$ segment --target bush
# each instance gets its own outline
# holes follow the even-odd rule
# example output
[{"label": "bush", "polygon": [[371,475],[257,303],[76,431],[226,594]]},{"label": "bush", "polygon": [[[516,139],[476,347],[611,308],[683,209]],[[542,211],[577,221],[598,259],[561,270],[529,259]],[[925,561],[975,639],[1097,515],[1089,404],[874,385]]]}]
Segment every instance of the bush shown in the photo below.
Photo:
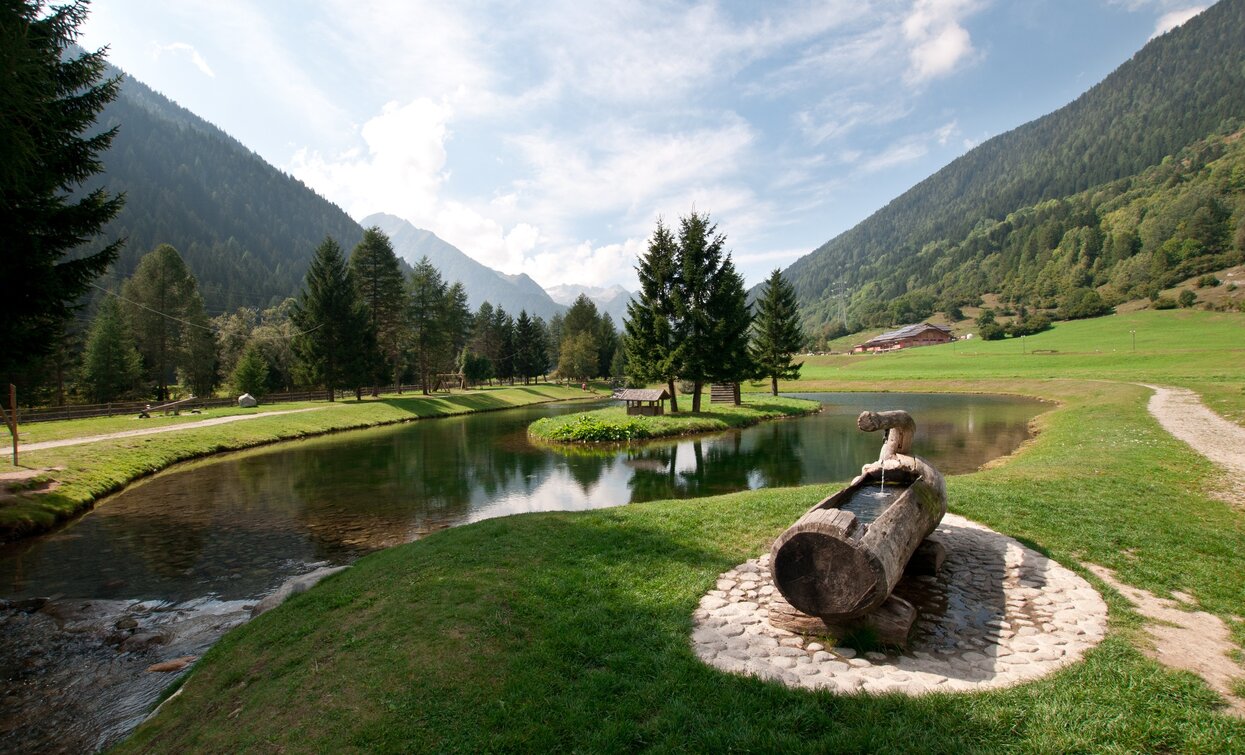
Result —
[{"label": "bush", "polygon": [[1192,307],[1197,301],[1197,295],[1193,290],[1187,289],[1180,292],[1177,300],[1180,307],[1185,308]]},{"label": "bush", "polygon": [[541,433],[549,439],[560,441],[587,441],[591,442],[612,441],[625,441],[644,438],[648,436],[646,429],[637,420],[630,418],[618,420],[609,420],[589,414],[581,414],[569,422],[546,433]]},{"label": "bush", "polygon": [[1153,300],[1153,307],[1157,310],[1168,310],[1177,308],[1177,304],[1175,300],[1166,296],[1159,296]]},{"label": "bush", "polygon": [[979,327],[979,335],[983,340],[990,341],[1003,339],[1006,335],[1006,329],[1002,326],[994,322],[983,325]]},{"label": "bush", "polygon": [[1215,275],[1202,275],[1197,282],[1197,288],[1217,287],[1221,282]]}]

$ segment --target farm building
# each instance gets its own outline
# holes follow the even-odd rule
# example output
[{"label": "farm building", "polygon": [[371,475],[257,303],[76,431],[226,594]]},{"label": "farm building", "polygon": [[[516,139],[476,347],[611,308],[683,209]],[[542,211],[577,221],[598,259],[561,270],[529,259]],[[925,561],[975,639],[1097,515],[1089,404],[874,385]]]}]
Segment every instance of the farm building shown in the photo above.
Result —
[{"label": "farm building", "polygon": [[896,330],[881,334],[860,345],[854,346],[851,353],[878,352],[945,343],[955,340],[949,327],[925,323],[906,325]]}]

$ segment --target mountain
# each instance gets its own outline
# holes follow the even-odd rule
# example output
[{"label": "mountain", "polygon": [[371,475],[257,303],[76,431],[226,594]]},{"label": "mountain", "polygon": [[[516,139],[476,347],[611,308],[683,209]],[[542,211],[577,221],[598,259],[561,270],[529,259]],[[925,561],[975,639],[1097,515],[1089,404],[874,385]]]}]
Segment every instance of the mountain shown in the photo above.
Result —
[{"label": "mountain", "polygon": [[124,77],[118,98],[104,107],[97,122],[101,128],[120,127],[110,149],[102,157],[104,171],[87,183],[86,190],[102,184],[111,192],[124,192],[127,200],[121,213],[103,230],[102,239],[129,238],[103,285],[114,285],[132,273],[141,257],[163,242],[175,246],[196,278],[210,314],[246,305],[267,306],[297,293],[315,248],[330,234],[348,251],[362,238],[362,228],[340,209],[291,176],[275,168],[226,133],[113,67],[106,75]]},{"label": "mountain", "polygon": [[383,213],[377,213],[364,218],[361,224],[364,228],[376,226],[389,237],[398,256],[413,265],[426,255],[447,282],[460,281],[467,290],[470,306],[475,310],[485,301],[503,308],[511,315],[516,315],[522,310],[547,320],[555,314],[565,312],[566,308],[557,303],[533,280],[525,274],[507,275],[483,265],[429,231],[418,228],[402,218]]},{"label": "mountain", "polygon": [[[1176,29],[1153,40],[1100,83],[1063,108],[985,142],[913,187],[865,220],[792,264],[784,273],[796,289],[806,325],[814,328],[842,318],[852,330],[966,303],[963,295],[993,292],[974,266],[990,254],[946,257],[948,248],[962,244],[972,232],[1004,221],[1012,213],[1118,181],[1129,180],[1209,135],[1231,135],[1245,117],[1245,0],[1223,0]],[[1062,239],[1052,235],[1035,235],[1028,253],[1033,261],[1051,253]],[[1128,248],[1122,261],[1140,252],[1144,244],[1119,239]],[[956,283],[961,301],[944,295],[948,281]],[[1207,207],[1213,215],[1229,208]],[[986,248],[1001,241],[986,238]],[[1092,275],[1082,285],[1096,283]]]},{"label": "mountain", "polygon": [[550,287],[546,289],[550,297],[558,303],[569,306],[582,294],[587,296],[596,305],[599,312],[610,314],[616,327],[620,327],[627,314],[627,305],[634,294],[618,284],[605,288],[571,284]]}]

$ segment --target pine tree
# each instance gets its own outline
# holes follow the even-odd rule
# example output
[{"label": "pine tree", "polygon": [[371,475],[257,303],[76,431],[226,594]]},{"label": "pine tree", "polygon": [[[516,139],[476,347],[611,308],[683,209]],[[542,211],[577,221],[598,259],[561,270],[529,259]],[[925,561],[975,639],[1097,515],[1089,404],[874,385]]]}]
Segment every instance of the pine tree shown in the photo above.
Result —
[{"label": "pine tree", "polygon": [[674,314],[673,291],[677,281],[677,263],[678,247],[672,234],[659,217],[647,250],[636,269],[640,283],[640,291],[628,304],[628,315],[624,322],[623,347],[626,353],[627,375],[636,383],[655,381],[666,383],[671,399],[671,412],[677,412],[677,394],[674,383],[678,375],[673,336],[673,320]]},{"label": "pine tree", "polygon": [[402,272],[389,239],[377,226],[365,230],[363,238],[354,248],[350,257],[350,267],[357,291],[367,313],[368,323],[376,348],[373,358],[373,395],[378,395],[380,384],[390,378],[396,383],[400,382],[401,366],[406,320],[406,303]]},{"label": "pine tree", "polygon": [[187,378],[187,386],[200,395],[209,395],[215,382],[216,357],[214,336],[194,277],[175,248],[164,243],[142,258],[133,276],[125,282],[122,291],[139,350],[143,357],[147,376],[155,385],[157,401],[169,399],[168,387],[179,371]]},{"label": "pine tree", "polygon": [[254,397],[261,397],[266,391],[269,373],[268,365],[261,351],[255,343],[251,342],[246,346],[231,375],[230,382],[233,389],[237,394],[250,394]]},{"label": "pine tree", "polygon": [[425,255],[416,265],[410,277],[408,299],[409,355],[423,394],[428,395],[432,392],[434,378],[452,353],[452,343],[446,331],[447,296],[448,290],[439,272]]},{"label": "pine tree", "polygon": [[801,347],[803,339],[799,324],[796,295],[793,287],[784,280],[780,269],[775,269],[767,280],[758,300],[758,307],[752,344],[752,353],[759,375],[771,378],[771,394],[778,395],[778,379],[797,380],[803,363],[793,363],[793,357]]},{"label": "pine tree", "polygon": [[133,391],[141,375],[142,365],[141,358],[134,344],[134,338],[117,299],[110,296],[102,300],[92,326],[83,356],[81,381],[85,392],[91,401],[98,403],[110,402],[123,397]]},{"label": "pine tree", "polygon": [[294,350],[305,382],[324,386],[329,401],[334,401],[334,391],[339,388],[355,388],[357,397],[368,375],[366,358],[370,347],[367,317],[339,245],[332,237],[327,237],[316,250],[299,296],[294,303],[291,318],[300,333],[294,340]]},{"label": "pine tree", "polygon": [[715,295],[724,253],[725,237],[718,232],[707,216],[694,212],[679,221],[677,285],[673,287],[675,360],[680,378],[693,382],[693,413],[700,412],[701,391],[706,381],[719,375],[715,363],[720,359],[719,346],[714,337],[714,322],[711,301]]},{"label": "pine tree", "polygon": [[82,1],[44,10],[42,3],[18,0],[0,5],[0,200],[0,372],[0,377],[13,378],[15,372],[52,350],[65,323],[92,282],[114,261],[124,240],[113,241],[95,253],[71,256],[71,251],[96,236],[102,226],[120,211],[124,197],[110,196],[102,187],[82,194],[75,189],[103,168],[98,156],[107,150],[116,133],[116,127],[86,136],[103,106],[117,96],[120,77],[100,81],[105,69],[104,52],[80,53],[72,48],[88,10]]},{"label": "pine tree", "polygon": [[756,366],[749,348],[749,333],[753,321],[742,276],[735,269],[731,256],[728,252],[713,280],[713,289],[709,301],[712,351],[718,356],[710,363],[707,375],[714,382],[736,383],[752,377],[756,372]]},{"label": "pine tree", "polygon": [[597,375],[604,377],[610,376],[614,354],[619,344],[619,337],[612,318],[609,314],[604,312],[599,316],[597,331],[598,363]]}]

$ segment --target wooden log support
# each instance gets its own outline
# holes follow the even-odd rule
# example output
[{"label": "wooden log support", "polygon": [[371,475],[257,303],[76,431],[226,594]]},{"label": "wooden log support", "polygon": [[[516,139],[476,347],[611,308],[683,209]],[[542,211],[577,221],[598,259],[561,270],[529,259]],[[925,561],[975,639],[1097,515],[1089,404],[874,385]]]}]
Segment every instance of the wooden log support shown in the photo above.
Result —
[{"label": "wooden log support", "polygon": [[[822,620],[826,625],[840,625],[867,616],[886,603],[917,547],[935,530],[946,511],[945,483],[940,473],[920,458],[909,455],[915,425],[907,412],[863,412],[857,426],[866,430],[886,429],[887,435],[879,461],[865,466],[853,482],[813,507],[776,539],[771,549],[771,569],[776,587],[795,610]],[[862,525],[851,512],[839,508],[862,488],[881,485],[882,477],[904,489],[872,523]],[[892,611],[897,617],[904,612]]]}]

